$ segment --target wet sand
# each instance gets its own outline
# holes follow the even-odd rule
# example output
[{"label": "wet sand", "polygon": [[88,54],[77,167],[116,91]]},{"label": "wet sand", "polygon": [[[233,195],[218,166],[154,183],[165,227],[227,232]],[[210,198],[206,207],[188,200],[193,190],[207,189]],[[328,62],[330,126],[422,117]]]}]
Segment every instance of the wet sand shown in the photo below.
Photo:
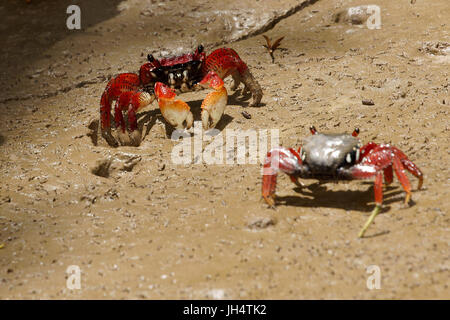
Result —
[{"label": "wet sand", "polygon": [[[81,1],[82,31],[68,31],[65,26],[67,4],[59,1],[8,2],[0,4],[2,38],[0,48],[1,84],[0,178],[0,299],[310,299],[424,299],[449,298],[449,121],[449,8],[447,0],[425,1],[313,1],[303,8],[294,1],[263,1],[254,8],[254,1],[229,1],[212,5],[205,1],[191,1],[183,7],[177,1],[129,1],[112,1],[107,7],[100,1]],[[404,151],[424,172],[424,189],[416,191],[417,180],[409,174],[413,187],[412,206],[403,206],[404,193],[397,179],[384,190],[384,208],[362,240],[356,237],[374,207],[373,181],[319,184],[314,180],[303,181],[307,186],[300,190],[283,175],[278,180],[279,205],[274,211],[261,201],[261,164],[236,165],[174,164],[170,157],[176,143],[166,136],[165,124],[155,102],[139,114],[146,133],[140,146],[111,148],[100,138],[94,146],[88,126],[99,114],[99,99],[109,78],[119,72],[136,72],[149,52],[158,57],[192,50],[201,42],[208,51],[227,45],[238,52],[260,84],[264,94],[261,107],[248,107],[249,100],[230,90],[229,104],[219,126],[220,130],[279,129],[281,146],[299,147],[312,125],[323,132],[350,132],[359,126],[361,142],[391,143]],[[332,16],[349,6],[376,3],[381,9],[381,30],[334,21]],[[81,270],[81,290],[66,289],[66,268],[77,264]],[[285,37],[273,63],[263,47],[263,33],[272,38]],[[369,265],[379,265],[381,272],[381,290],[369,290],[366,285]],[[192,106],[195,120],[200,120],[199,106],[207,91],[180,95]],[[93,175],[100,164],[106,165],[107,174]],[[362,105],[363,99],[372,99],[375,105]],[[243,118],[241,111],[249,112],[251,119]]]}]

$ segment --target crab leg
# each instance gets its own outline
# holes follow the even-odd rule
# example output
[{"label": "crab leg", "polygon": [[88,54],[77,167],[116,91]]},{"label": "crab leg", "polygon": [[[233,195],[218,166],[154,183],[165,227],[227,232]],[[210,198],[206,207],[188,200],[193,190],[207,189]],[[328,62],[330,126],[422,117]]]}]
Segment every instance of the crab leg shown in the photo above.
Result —
[{"label": "crab leg", "polygon": [[269,175],[263,175],[262,188],[262,195],[264,199],[269,206],[270,207],[274,207],[275,205],[275,194],[277,179],[277,174],[273,174]]},{"label": "crab leg", "polygon": [[139,76],[135,74],[131,73],[123,73],[112,79],[108,83],[101,97],[100,105],[101,131],[102,135],[108,143],[110,145],[116,147],[118,144],[114,138],[111,133],[111,125],[110,121],[111,113],[111,106],[113,101],[118,99],[122,93],[129,91],[134,91],[138,89],[141,83]]},{"label": "crab leg", "polygon": [[413,162],[406,158],[404,159],[401,160],[401,161],[404,167],[412,174],[419,179],[418,185],[418,189],[421,189],[423,184],[423,175],[421,171]]},{"label": "crab leg", "polygon": [[374,143],[370,143],[360,149],[364,157],[360,164],[356,165],[352,170],[353,177],[361,179],[369,178],[375,174],[375,198],[376,206],[368,220],[361,231],[358,237],[362,237],[369,226],[381,208],[382,198],[382,177],[384,172],[386,184],[392,183],[393,178],[394,171],[399,181],[406,193],[405,204],[408,204],[411,198],[411,185],[409,180],[405,173],[405,168],[419,179],[419,190],[423,182],[423,174],[413,162],[411,162],[403,152],[397,148],[387,145],[377,145]]},{"label": "crab leg", "polygon": [[174,91],[164,84],[158,81],[155,85],[155,94],[158,99],[159,107],[163,116],[169,124],[180,130],[184,128],[188,129],[192,126],[193,122],[193,116],[188,105],[184,101],[180,100],[175,100],[176,95]]},{"label": "crab leg", "polygon": [[111,126],[110,122],[111,114],[111,106],[112,100],[113,99],[109,98],[108,91],[108,87],[103,93],[102,95],[100,104],[101,104],[100,110],[101,128],[101,133],[104,138],[110,146],[117,147],[118,145],[117,141],[114,138],[111,133]]},{"label": "crab leg", "polygon": [[406,193],[405,202],[405,204],[408,204],[410,200],[411,196],[411,187],[410,182],[404,171],[404,167],[399,159],[400,158],[394,157],[393,162],[393,166],[394,172],[395,172],[398,179]]},{"label": "crab leg", "polygon": [[253,99],[251,106],[257,106],[260,102],[262,98],[262,90],[260,86],[249,70],[247,66],[233,49],[229,48],[221,48],[214,51],[209,55],[208,55],[202,68],[203,74],[207,74],[210,71],[215,71],[222,80],[231,75],[234,80],[233,89],[236,89],[240,82],[244,83],[245,87],[244,91],[249,91],[252,93]]},{"label": "crab leg", "polygon": [[241,82],[241,79],[238,71],[236,71],[231,74],[232,75],[233,83],[231,88],[233,91],[237,89],[239,86]]},{"label": "crab leg", "polygon": [[374,186],[375,200],[376,205],[367,221],[361,230],[358,235],[359,238],[362,238],[368,228],[380,211],[381,210],[383,195],[382,191],[382,187],[383,173],[380,171],[376,174]]},{"label": "crab leg", "polygon": [[393,181],[393,170],[392,166],[389,166],[383,170],[384,174],[384,176],[385,184],[388,185],[392,183]]},{"label": "crab leg", "polygon": [[123,116],[123,111],[127,109],[132,97],[134,93],[133,91],[129,91],[121,93],[117,101],[116,100],[115,113],[115,117],[116,125],[121,127],[123,133],[124,131],[125,133],[125,122]]},{"label": "crab leg", "polygon": [[271,207],[274,207],[275,203],[275,195],[278,171],[286,173],[296,185],[301,186],[300,182],[297,181],[297,173],[301,171],[302,165],[301,159],[297,152],[293,149],[287,149],[278,147],[280,148],[275,148],[268,152],[263,168],[262,195],[267,204]]},{"label": "crab leg", "polygon": [[201,107],[202,111],[201,116],[203,127],[206,131],[206,129],[214,128],[221,118],[224,112],[227,102],[228,97],[226,88],[224,87],[224,83],[214,71],[210,71],[199,84],[202,86],[208,86],[214,90],[213,92],[209,93],[203,101]]},{"label": "crab leg", "polygon": [[128,113],[129,127],[130,131],[133,131],[137,129],[137,125],[136,112],[140,109],[145,107],[151,104],[155,98],[154,96],[146,92],[136,92],[131,96],[131,100],[128,109]]},{"label": "crab leg", "polygon": [[[403,180],[400,180],[400,177],[397,173],[397,175],[399,179],[402,184],[403,185],[402,181],[406,181],[407,180],[406,184],[409,185],[409,190],[410,188],[410,184],[404,170],[405,169],[407,170],[419,180],[418,185],[418,189],[422,189],[421,188],[423,184],[423,175],[420,169],[410,160],[408,158],[402,151],[397,148],[393,147],[391,147],[392,150],[395,156],[393,157],[398,159],[399,161],[398,165],[399,171],[398,171],[401,176],[404,176]],[[394,167],[394,172],[395,170],[395,165]]]},{"label": "crab leg", "polygon": [[297,180],[299,179],[297,176],[293,175],[289,175],[290,179],[296,186],[300,187],[304,187],[304,185],[301,181]]},{"label": "crab leg", "polygon": [[125,132],[125,123],[122,110],[121,109],[119,106],[119,104],[117,100],[115,107],[115,114],[114,112],[116,126],[118,127],[120,126],[122,130],[122,132]]},{"label": "crab leg", "polygon": [[420,190],[423,184],[423,175],[420,169],[410,160],[408,158],[402,151],[395,147],[391,147],[395,155],[401,162],[401,169],[405,168],[413,175],[417,178],[419,179],[418,188]]},{"label": "crab leg", "polygon": [[154,98],[155,97],[146,92],[138,92],[128,91],[122,93],[117,101],[115,109],[115,120],[117,124],[121,126],[122,132],[125,132],[125,123],[123,118],[122,111],[127,110],[128,112],[128,116],[130,131],[133,131],[137,129],[137,125],[136,112],[140,109],[145,107],[153,102]]}]

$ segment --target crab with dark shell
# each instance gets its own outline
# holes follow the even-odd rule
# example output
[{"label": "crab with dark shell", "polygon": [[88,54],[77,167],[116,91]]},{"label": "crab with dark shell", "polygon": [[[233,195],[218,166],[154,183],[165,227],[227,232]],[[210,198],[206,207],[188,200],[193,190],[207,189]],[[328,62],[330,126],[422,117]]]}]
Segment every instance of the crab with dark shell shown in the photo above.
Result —
[{"label": "crab with dark shell", "polygon": [[418,190],[423,185],[423,175],[419,168],[399,149],[387,144],[378,144],[371,142],[363,146],[357,138],[360,129],[355,129],[352,134],[330,134],[318,133],[315,128],[311,127],[312,136],[306,138],[304,145],[297,150],[278,147],[268,152],[264,165],[262,188],[262,196],[271,207],[275,206],[275,195],[277,175],[280,171],[286,173],[297,186],[303,186],[297,179],[316,179],[320,181],[333,181],[375,178],[374,188],[376,205],[365,225],[359,233],[359,237],[363,237],[367,229],[381,209],[383,195],[382,190],[383,174],[386,185],[392,183],[394,172],[406,193],[405,201],[407,205],[411,198],[411,187],[410,182],[406,174],[405,169],[419,179]]},{"label": "crab with dark shell", "polygon": [[[232,89],[237,89],[241,82],[245,85],[244,92],[251,91],[253,98],[253,105],[258,105],[262,97],[262,90],[258,83],[250,72],[247,66],[233,49],[227,48],[219,48],[207,56],[204,49],[201,45],[192,53],[157,60],[153,55],[147,55],[148,62],[141,66],[138,74],[132,73],[122,73],[111,79],[108,83],[102,95],[100,103],[101,132],[106,141],[112,146],[118,146],[118,143],[111,133],[111,108],[115,101],[115,107],[114,114],[116,125],[121,128],[122,134],[128,132],[132,145],[140,145],[140,133],[137,129],[136,111],[151,104],[156,96],[162,114],[169,124],[178,129],[191,128],[193,121],[193,116],[188,105],[183,101],[175,99],[177,93],[206,88],[214,90],[207,95],[202,104],[202,122],[205,130],[216,126],[223,114],[227,103],[227,91],[222,80],[231,75],[234,81]],[[123,112],[127,112],[129,129],[127,130],[123,116]]]}]

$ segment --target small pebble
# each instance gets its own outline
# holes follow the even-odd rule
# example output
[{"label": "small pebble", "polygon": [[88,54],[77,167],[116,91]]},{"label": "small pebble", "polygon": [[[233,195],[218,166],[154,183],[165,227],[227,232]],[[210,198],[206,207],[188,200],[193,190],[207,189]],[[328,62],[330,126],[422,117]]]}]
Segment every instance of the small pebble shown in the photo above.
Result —
[{"label": "small pebble", "polygon": [[271,226],[274,226],[277,222],[275,218],[267,217],[259,217],[255,218],[247,224],[248,228],[253,229],[263,229],[267,228]]},{"label": "small pebble", "polygon": [[243,117],[247,119],[251,119],[251,114],[247,113],[249,112],[243,111],[242,113]]},{"label": "small pebble", "polygon": [[373,105],[375,104],[373,100],[371,99],[363,99],[362,102],[363,105]]}]

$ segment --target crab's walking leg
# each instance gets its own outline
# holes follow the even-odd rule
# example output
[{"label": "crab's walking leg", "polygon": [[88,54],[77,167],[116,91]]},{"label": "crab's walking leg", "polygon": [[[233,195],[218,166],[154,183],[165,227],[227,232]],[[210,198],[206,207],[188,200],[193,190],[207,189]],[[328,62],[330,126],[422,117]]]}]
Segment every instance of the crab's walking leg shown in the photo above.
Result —
[{"label": "crab's walking leg", "polygon": [[111,106],[113,101],[116,100],[117,101],[122,93],[129,91],[134,91],[138,89],[140,85],[140,79],[138,75],[131,73],[123,73],[112,79],[108,83],[102,95],[100,103],[101,133],[104,138],[108,143],[110,145],[115,147],[119,146],[117,142],[114,138],[111,133]]},{"label": "crab's walking leg", "polygon": [[[270,207],[274,207],[275,205],[275,194],[277,179],[277,173],[272,173],[274,174],[265,174],[263,175],[262,188],[262,195],[264,199],[269,206]],[[265,165],[263,170],[267,168]]]},{"label": "crab's walking leg", "polygon": [[213,92],[209,93],[203,101],[201,107],[202,111],[201,116],[203,127],[206,130],[215,127],[221,118],[224,112],[227,102],[228,94],[223,82],[214,71],[210,71],[200,83],[200,85],[204,86],[208,86],[214,90]]},{"label": "crab's walking leg", "polygon": [[238,71],[232,73],[233,83],[231,89],[234,91],[238,88],[241,82],[241,78]]},{"label": "crab's walking leg", "polygon": [[409,202],[411,197],[411,187],[410,182],[408,178],[405,173],[404,168],[399,158],[398,157],[394,157],[393,162],[393,166],[394,172],[395,172],[398,179],[406,193],[405,202],[406,206]]},{"label": "crab's walking leg", "polygon": [[275,195],[278,171],[288,174],[294,183],[301,186],[299,182],[297,183],[297,178],[302,169],[302,162],[297,152],[292,149],[278,148],[274,148],[267,154],[263,168],[262,195],[267,204],[271,207],[274,207],[275,203]]},{"label": "crab's walking leg", "polygon": [[137,129],[137,121],[136,112],[141,109],[149,105],[153,102],[154,98],[154,96],[146,92],[136,92],[131,96],[131,100],[129,105],[128,106],[128,116],[129,128],[131,132],[132,132]]},{"label": "crab's walking leg", "polygon": [[353,177],[361,179],[368,178],[376,174],[375,185],[375,198],[377,207],[373,211],[371,216],[358,236],[362,237],[364,233],[379,211],[381,206],[382,194],[381,188],[382,184],[382,173],[385,173],[385,180],[388,185],[392,181],[394,172],[406,193],[405,204],[408,204],[411,198],[411,184],[405,172],[405,168],[419,179],[419,190],[423,182],[423,175],[419,168],[412,162],[408,158],[402,151],[395,147],[384,145],[378,145],[374,143],[369,143],[361,148],[361,155],[364,157],[360,164],[353,167],[352,172]]},{"label": "crab's walking leg", "polygon": [[[117,126],[120,126],[122,134],[119,134],[119,139],[123,145],[132,145],[139,146],[141,139],[141,133],[137,128],[137,124],[136,111],[152,103],[155,97],[146,92],[127,91],[120,94],[115,107],[115,119]],[[123,116],[123,111],[127,111],[128,116],[128,120],[130,135],[124,135],[126,131],[125,122]]]},{"label": "crab's walking leg", "polygon": [[117,127],[121,126],[120,127],[123,133],[125,132],[125,121],[124,121],[122,109],[119,107],[119,103],[117,100],[115,107],[115,114],[114,112],[115,118],[115,122]]},{"label": "crab's walking leg", "polygon": [[206,74],[210,71],[215,71],[221,79],[224,79],[231,74],[234,80],[233,88],[236,89],[240,82],[244,83],[245,87],[244,91],[246,90],[252,92],[253,100],[251,106],[257,106],[260,102],[262,98],[262,90],[259,84],[250,72],[247,66],[233,49],[229,48],[221,48],[212,52],[206,59],[202,69],[202,73]]},{"label": "crab's walking leg", "polygon": [[155,85],[155,93],[158,99],[159,107],[163,116],[166,120],[168,122],[177,129],[181,129],[185,128],[188,129],[192,126],[193,122],[193,116],[188,105],[183,101],[179,100],[175,100],[176,93],[164,84],[158,81]]},{"label": "crab's walking leg", "polygon": [[115,108],[115,119],[117,124],[121,126],[122,132],[125,132],[125,123],[123,117],[122,112],[126,110],[128,114],[129,129],[132,132],[137,129],[137,125],[136,112],[140,109],[145,107],[153,102],[154,98],[155,97],[146,92],[126,91],[128,92],[124,92],[120,95]]},{"label": "crab's walking leg", "polygon": [[104,138],[110,146],[117,147],[118,145],[117,141],[114,138],[111,133],[111,126],[110,122],[111,112],[111,104],[112,102],[108,95],[107,89],[106,88],[102,95],[101,100],[100,114],[101,122],[101,133]]},{"label": "crab's walking leg", "polygon": [[383,175],[382,171],[378,171],[375,177],[374,189],[375,197],[375,201],[376,205],[367,221],[361,230],[358,235],[359,238],[362,238],[368,228],[380,211],[381,209],[383,196],[382,189],[382,185]]},{"label": "crab's walking leg", "polygon": [[406,158],[404,159],[401,160],[401,161],[404,167],[412,174],[419,179],[418,185],[418,189],[421,189],[423,184],[423,175],[421,171],[413,162]]},{"label": "crab's walking leg", "polygon": [[304,187],[304,184],[298,180],[298,177],[294,175],[289,175],[290,179],[296,186],[300,187]]},{"label": "crab's walking leg", "polygon": [[131,91],[125,91],[127,92],[122,92],[119,96],[116,102],[115,111],[115,116],[116,126],[121,128],[123,133],[125,133],[126,128],[125,126],[125,122],[123,116],[123,111],[126,111],[128,108],[128,106],[131,102],[131,98],[135,92]]},{"label": "crab's walking leg", "polygon": [[[135,92],[129,91],[121,94],[118,101],[116,108],[116,119],[118,119],[122,130],[122,134],[119,134],[119,139],[123,145],[128,145],[139,146],[141,142],[142,137],[142,133],[138,128],[136,114],[138,110],[147,106],[152,103],[155,97],[147,92],[140,92],[142,91]],[[128,115],[129,134],[125,134],[125,123],[123,119],[122,111],[126,110]]]},{"label": "crab's walking leg", "polygon": [[392,183],[393,181],[393,169],[391,165],[389,166],[383,170],[384,174],[384,176],[385,184],[388,185]]}]

